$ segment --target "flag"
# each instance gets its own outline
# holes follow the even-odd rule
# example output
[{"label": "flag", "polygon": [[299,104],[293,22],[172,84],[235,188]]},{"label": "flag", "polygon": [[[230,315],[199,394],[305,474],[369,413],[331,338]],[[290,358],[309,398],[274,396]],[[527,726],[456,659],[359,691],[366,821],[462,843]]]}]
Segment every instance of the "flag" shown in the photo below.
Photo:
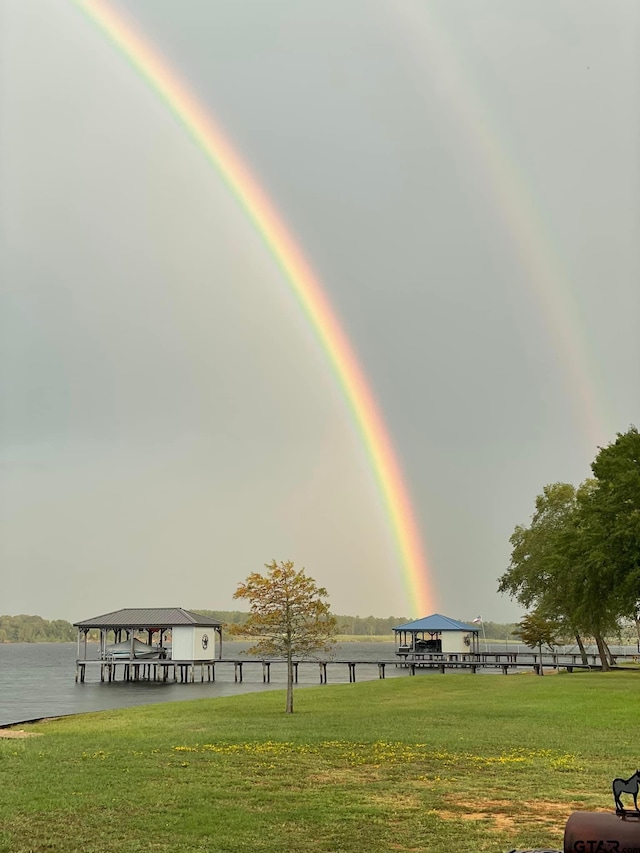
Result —
[{"label": "flag", "polygon": [[482,623],[482,618],[481,616],[477,616],[472,622],[473,624]]}]

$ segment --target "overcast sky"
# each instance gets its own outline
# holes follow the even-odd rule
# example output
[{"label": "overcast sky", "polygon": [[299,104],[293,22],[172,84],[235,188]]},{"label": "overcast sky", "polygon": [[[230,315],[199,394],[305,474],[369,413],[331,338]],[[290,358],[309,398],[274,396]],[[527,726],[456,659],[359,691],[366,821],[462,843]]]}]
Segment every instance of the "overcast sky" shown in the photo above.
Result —
[{"label": "overcast sky", "polygon": [[[402,466],[428,557],[436,610],[455,618],[516,619],[522,610],[495,591],[509,563],[509,535],[530,518],[536,494],[549,482],[584,480],[598,447],[640,420],[640,183],[639,178],[640,4],[633,0],[124,0],[118,4],[201,100],[263,185],[321,280],[369,379]],[[79,620],[124,606],[243,607],[231,598],[238,583],[271,559],[292,559],[327,588],[336,613],[417,616],[367,457],[329,365],[273,259],[224,183],[161,99],[75,4],[66,0],[0,0],[0,612]]]}]

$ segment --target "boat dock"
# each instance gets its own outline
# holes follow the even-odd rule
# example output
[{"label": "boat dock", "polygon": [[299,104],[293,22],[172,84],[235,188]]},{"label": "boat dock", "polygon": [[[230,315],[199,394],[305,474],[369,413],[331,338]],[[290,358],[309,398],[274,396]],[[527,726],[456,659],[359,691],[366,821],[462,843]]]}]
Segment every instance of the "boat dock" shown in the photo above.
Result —
[{"label": "boat dock", "polygon": [[[128,681],[179,682],[184,683],[215,682],[217,673],[225,672],[227,681],[232,667],[234,682],[243,682],[245,674],[266,684],[271,682],[272,668],[286,667],[286,660],[223,656],[222,623],[214,618],[180,608],[126,608],[76,623],[78,634],[75,680],[83,684],[90,673],[102,682]],[[342,684],[346,667],[349,683],[356,682],[356,673],[365,667],[370,680],[372,666],[380,679],[385,679],[388,666],[403,670],[412,677],[421,672],[467,671],[471,673],[498,671],[506,675],[514,671],[532,670],[540,673],[540,667],[569,671],[601,668],[598,656],[590,653],[584,660],[581,654],[556,652],[539,654],[534,651],[492,651],[479,649],[478,628],[436,614],[396,628],[396,648],[389,658],[373,659],[301,659],[293,662],[294,680],[297,684],[300,668],[315,668],[320,684],[328,683],[330,673],[343,672],[336,680]],[[89,657],[88,633],[98,631],[99,635],[97,657]]]},{"label": "boat dock", "polygon": [[[385,679],[387,667],[402,668],[412,677],[421,672],[434,671],[444,675],[448,671],[467,671],[472,674],[484,671],[499,671],[506,675],[511,672],[531,670],[538,673],[541,665],[546,669],[573,671],[578,670],[600,670],[601,666],[598,655],[589,654],[585,664],[580,654],[551,653],[542,655],[532,652],[487,652],[478,654],[454,654],[446,655],[430,654],[410,656],[401,655],[391,659],[369,660],[343,660],[339,659],[319,660],[307,659],[294,661],[294,682],[298,684],[299,668],[316,669],[320,685],[329,683],[329,671],[347,668],[349,683],[355,683],[358,668],[377,668],[379,679]],[[186,660],[121,658],[114,659],[76,659],[76,682],[84,683],[88,672],[94,672],[102,682],[127,681],[216,682],[216,671],[233,669],[234,682],[243,682],[245,674],[254,679],[256,675],[265,683],[270,683],[272,666],[283,668],[287,663],[282,659],[232,658],[219,658],[207,660]],[[616,657],[633,661],[637,655],[616,655]]]}]

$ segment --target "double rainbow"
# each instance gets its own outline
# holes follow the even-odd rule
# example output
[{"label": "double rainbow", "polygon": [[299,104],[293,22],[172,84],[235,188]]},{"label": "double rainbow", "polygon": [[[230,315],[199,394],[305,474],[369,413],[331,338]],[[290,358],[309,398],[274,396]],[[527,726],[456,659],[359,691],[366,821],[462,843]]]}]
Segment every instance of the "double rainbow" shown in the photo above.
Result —
[{"label": "double rainbow", "polygon": [[289,286],[320,343],[333,370],[362,439],[379,488],[397,550],[410,604],[414,612],[427,613],[434,609],[433,589],[418,528],[405,483],[387,430],[366,378],[353,349],[319,281],[270,200],[212,117],[180,80],[178,74],[122,14],[102,0],[76,0],[77,4],[128,60],[166,104],[220,175],[252,223],[282,271]]}]

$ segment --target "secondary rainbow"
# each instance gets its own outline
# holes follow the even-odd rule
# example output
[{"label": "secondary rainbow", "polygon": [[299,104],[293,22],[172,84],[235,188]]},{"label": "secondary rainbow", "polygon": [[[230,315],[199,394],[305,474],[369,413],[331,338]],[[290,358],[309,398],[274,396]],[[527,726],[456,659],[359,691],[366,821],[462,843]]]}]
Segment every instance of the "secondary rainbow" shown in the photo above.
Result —
[{"label": "secondary rainbow", "polygon": [[411,606],[421,615],[435,609],[435,596],[420,535],[405,483],[385,425],[368,383],[352,347],[319,281],[277,211],[257,181],[210,115],[181,81],[177,73],[121,13],[101,0],[76,0],[77,4],[141,74],[176,116],[220,175],[259,233],[284,274],[291,289],[315,333],[337,377],[368,454],[387,514],[399,556]]},{"label": "secondary rainbow", "polygon": [[584,330],[579,320],[580,312],[576,299],[577,288],[571,280],[548,223],[549,218],[515,155],[509,148],[509,133],[502,129],[482,96],[473,72],[466,64],[465,56],[443,21],[439,20],[437,4],[420,4],[408,1],[403,3],[387,3],[376,7],[388,32],[399,31],[403,54],[414,67],[420,78],[440,80],[448,93],[446,101],[448,113],[460,123],[462,141],[477,163],[476,173],[486,181],[487,195],[503,218],[505,230],[521,259],[522,267],[539,304],[549,333],[565,375],[567,394],[573,401],[576,421],[580,426],[587,459],[591,459],[596,447],[604,443],[614,428],[605,416],[606,390]]}]

